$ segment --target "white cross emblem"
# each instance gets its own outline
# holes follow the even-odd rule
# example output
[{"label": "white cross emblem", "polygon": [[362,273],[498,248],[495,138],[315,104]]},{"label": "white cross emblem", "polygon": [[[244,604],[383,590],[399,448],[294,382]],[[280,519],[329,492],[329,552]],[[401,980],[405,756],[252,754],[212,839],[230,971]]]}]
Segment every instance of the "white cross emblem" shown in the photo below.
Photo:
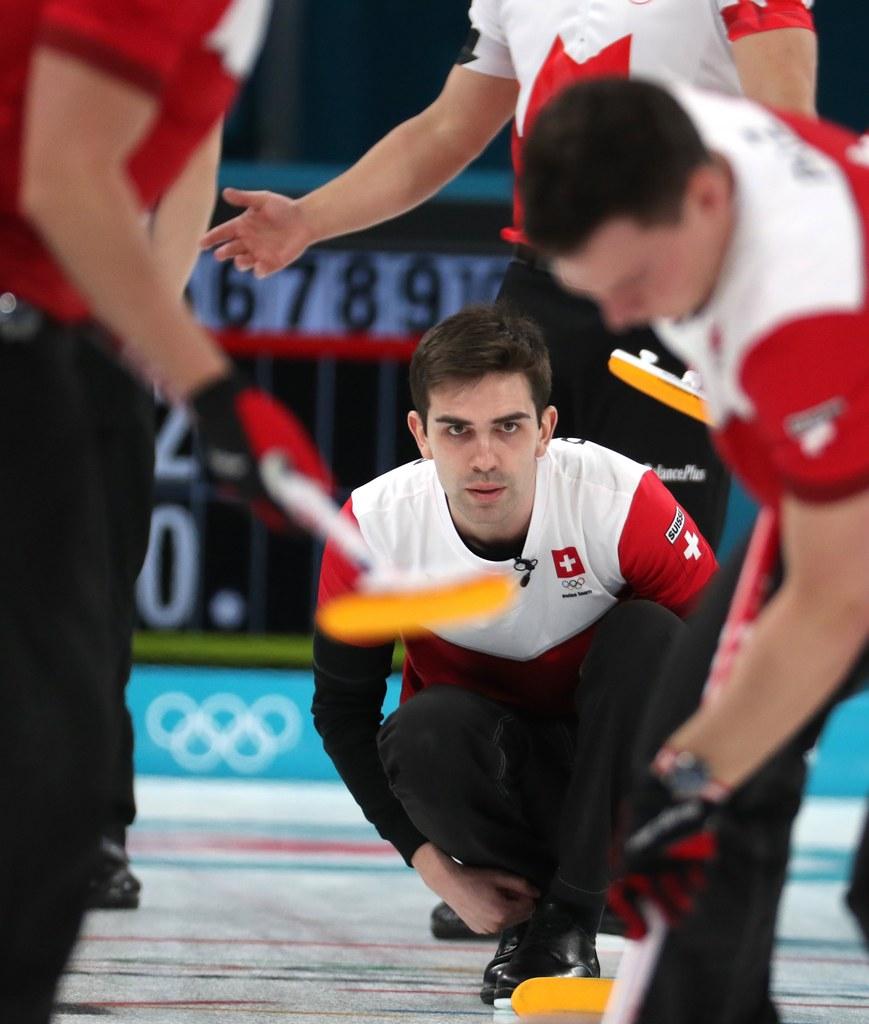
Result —
[{"label": "white cross emblem", "polygon": [[691,531],[685,533],[686,546],[683,557],[687,560],[693,559],[698,560],[701,558],[701,552],[699,548],[699,536]]},{"label": "white cross emblem", "polygon": [[576,560],[565,553],[564,557],[558,564],[569,574],[572,570]]},{"label": "white cross emblem", "polygon": [[846,152],[846,156],[852,161],[863,166],[869,166],[869,135],[862,135],[856,144],[852,145]]}]

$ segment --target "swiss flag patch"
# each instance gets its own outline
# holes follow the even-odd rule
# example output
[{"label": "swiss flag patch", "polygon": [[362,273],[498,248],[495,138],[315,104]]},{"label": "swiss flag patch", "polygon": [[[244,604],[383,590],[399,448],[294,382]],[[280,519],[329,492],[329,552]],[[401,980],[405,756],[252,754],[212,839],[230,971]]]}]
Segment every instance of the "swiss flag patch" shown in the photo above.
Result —
[{"label": "swiss flag patch", "polygon": [[556,573],[559,578],[570,578],[578,576],[585,572],[585,570],[576,548],[572,546],[565,548],[551,551]]}]

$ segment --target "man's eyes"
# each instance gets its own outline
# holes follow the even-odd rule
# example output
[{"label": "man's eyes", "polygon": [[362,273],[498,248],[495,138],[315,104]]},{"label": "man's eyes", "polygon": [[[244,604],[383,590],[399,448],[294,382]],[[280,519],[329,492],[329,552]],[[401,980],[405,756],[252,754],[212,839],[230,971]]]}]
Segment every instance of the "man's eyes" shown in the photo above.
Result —
[{"label": "man's eyes", "polygon": [[[459,424],[449,424],[446,428],[446,432],[449,436],[456,437],[462,436],[468,433],[470,429],[467,425]],[[506,421],[498,424],[497,429],[502,432],[509,434],[513,434],[519,430],[520,426],[519,421]]]}]

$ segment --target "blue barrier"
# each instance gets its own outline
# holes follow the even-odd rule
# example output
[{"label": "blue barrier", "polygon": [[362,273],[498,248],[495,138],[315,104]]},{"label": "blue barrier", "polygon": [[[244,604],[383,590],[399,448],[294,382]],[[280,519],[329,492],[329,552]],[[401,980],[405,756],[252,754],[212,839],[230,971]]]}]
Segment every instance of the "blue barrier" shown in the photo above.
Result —
[{"label": "blue barrier", "polygon": [[[136,739],[135,771],[140,774],[195,777],[331,780],[337,776],[314,728],[310,712],[313,684],[310,672],[266,670],[136,666],[128,691],[128,704],[133,717]],[[816,796],[863,796],[869,788],[869,693],[863,693],[836,710],[813,761],[809,791]],[[398,706],[399,681],[395,676],[389,682],[384,714]]]},{"label": "blue barrier", "polygon": [[[126,697],[133,720],[136,740],[135,765],[137,774],[195,777],[330,780],[338,778],[313,726],[310,709],[313,692],[311,672],[247,669],[135,666]],[[398,679],[390,680],[386,714],[398,704]]]}]

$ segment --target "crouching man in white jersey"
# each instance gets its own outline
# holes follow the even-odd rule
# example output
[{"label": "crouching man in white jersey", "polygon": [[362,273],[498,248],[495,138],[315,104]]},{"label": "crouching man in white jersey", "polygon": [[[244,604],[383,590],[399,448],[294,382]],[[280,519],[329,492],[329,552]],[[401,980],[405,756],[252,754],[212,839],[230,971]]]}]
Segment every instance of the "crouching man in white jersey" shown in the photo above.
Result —
[{"label": "crouching man in white jersey", "polygon": [[[652,321],[669,347],[701,371],[720,451],[760,500],[778,513],[781,529],[779,586],[761,612],[718,696],[697,708],[739,565],[724,567],[667,664],[639,748],[646,766],[635,794],[622,880],[612,895],[635,935],[645,931],[641,897],[654,898],[674,923],[694,908],[668,941],[641,1018],[646,1024],[765,1024],[778,1019],[768,991],[774,924],[788,856],[790,831],[805,779],[805,756],[831,708],[867,678],[869,622],[869,159],[865,142],[835,126],[772,112],[744,99],[614,80],[573,87],[543,112],[528,143],[524,189],[528,232],[554,259],[562,282],[596,299],[613,328]],[[848,901],[869,938],[869,836],[864,834]]]},{"label": "crouching man in white jersey", "polygon": [[[574,439],[552,439],[557,410],[547,404],[551,383],[549,359],[539,328],[498,305],[469,308],[430,330],[415,353],[409,378],[415,407],[408,420],[423,459],[390,472],[353,491],[347,507],[378,559],[407,569],[505,567],[521,577],[519,602],[507,615],[481,626],[441,629],[407,641],[401,706],[381,727],[381,709],[394,646],[356,647],[314,637],[315,721],[327,751],[369,820],[476,933],[501,933],[501,943],[483,978],[482,1000],[506,997],[526,976],[597,976],[595,939],[608,883],[612,816],[630,775],[628,753],[655,674],[688,609],[716,568],[714,556],[695,525],[652,471],[606,448]],[[351,588],[355,574],[331,545],[326,547],[320,580],[321,602]]]}]

